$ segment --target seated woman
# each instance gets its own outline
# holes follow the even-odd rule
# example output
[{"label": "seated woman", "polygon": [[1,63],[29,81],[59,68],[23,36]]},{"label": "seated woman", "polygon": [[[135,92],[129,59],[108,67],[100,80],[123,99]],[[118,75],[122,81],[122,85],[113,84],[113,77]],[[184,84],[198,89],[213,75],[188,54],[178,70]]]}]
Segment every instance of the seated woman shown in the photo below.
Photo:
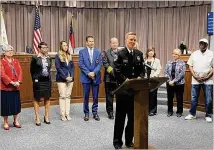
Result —
[{"label": "seated woman", "polygon": [[19,122],[18,121],[18,115],[21,111],[20,94],[20,85],[22,81],[22,70],[19,62],[17,59],[13,59],[13,47],[10,45],[3,45],[2,49],[3,51],[3,55],[4,55],[1,61],[0,62],[1,71],[0,76],[0,80],[1,100],[1,114],[4,118],[4,129],[8,131],[10,127],[8,121],[8,116],[9,116],[13,115],[14,119],[13,124],[16,128],[21,128],[21,126]]},{"label": "seated woman", "polygon": [[41,126],[41,124],[39,116],[39,102],[43,101],[44,99],[45,109],[44,123],[49,124],[50,124],[49,117],[49,112],[50,102],[49,98],[51,97],[51,76],[50,72],[51,68],[51,58],[47,55],[48,53],[48,48],[46,43],[45,42],[41,42],[38,46],[40,52],[37,56],[33,56],[32,59],[30,67],[30,70],[33,83],[34,102],[34,106],[36,118],[36,124],[37,126]]},{"label": "seated woman", "polygon": [[168,107],[168,114],[167,116],[169,117],[173,115],[173,104],[174,94],[176,94],[177,106],[177,113],[176,111],[177,117],[181,117],[183,112],[183,103],[184,85],[185,81],[184,77],[186,68],[184,61],[180,60],[181,51],[178,49],[174,49],[173,52],[172,57],[173,55],[173,60],[168,61],[165,68],[165,76],[169,78],[166,85],[167,89]]},{"label": "seated woman", "polygon": [[[146,69],[146,71],[151,71],[150,77],[159,77],[160,72],[162,67],[161,68],[160,60],[157,58],[156,57],[155,48],[154,47],[147,49],[145,63],[149,65],[156,70],[150,70]],[[149,116],[153,116],[156,115],[157,111],[157,93],[158,89],[155,90],[149,93]]]}]

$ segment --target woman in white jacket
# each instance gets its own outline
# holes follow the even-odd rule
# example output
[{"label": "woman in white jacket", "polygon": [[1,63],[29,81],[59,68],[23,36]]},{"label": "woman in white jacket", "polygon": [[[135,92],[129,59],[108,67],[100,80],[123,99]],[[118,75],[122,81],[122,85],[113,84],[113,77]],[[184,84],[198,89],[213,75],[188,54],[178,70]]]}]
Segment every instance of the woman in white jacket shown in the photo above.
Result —
[{"label": "woman in white jacket", "polygon": [[[161,67],[160,60],[157,58],[156,57],[155,48],[154,47],[150,48],[149,48],[146,53],[145,63],[149,65],[156,70],[151,70],[150,78],[155,77],[159,77],[160,71],[161,71]],[[152,92],[150,92],[149,97],[149,116],[153,116],[156,115],[157,111],[157,90],[159,89],[157,89]]]}]

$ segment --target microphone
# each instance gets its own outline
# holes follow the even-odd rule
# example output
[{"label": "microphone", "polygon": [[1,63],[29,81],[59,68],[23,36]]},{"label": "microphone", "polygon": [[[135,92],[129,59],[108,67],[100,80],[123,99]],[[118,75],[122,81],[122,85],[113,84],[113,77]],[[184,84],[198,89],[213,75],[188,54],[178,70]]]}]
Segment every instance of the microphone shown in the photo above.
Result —
[{"label": "microphone", "polygon": [[158,69],[156,69],[149,65],[145,63],[143,63],[144,65],[152,70],[156,71]]}]

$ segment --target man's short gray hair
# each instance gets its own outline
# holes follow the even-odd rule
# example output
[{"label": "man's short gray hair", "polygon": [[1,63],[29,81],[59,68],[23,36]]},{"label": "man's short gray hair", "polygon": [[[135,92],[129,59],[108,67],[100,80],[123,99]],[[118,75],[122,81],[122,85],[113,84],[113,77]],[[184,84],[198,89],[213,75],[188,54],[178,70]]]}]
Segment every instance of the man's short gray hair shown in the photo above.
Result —
[{"label": "man's short gray hair", "polygon": [[136,37],[136,33],[132,32],[128,32],[127,34],[126,32],[125,38],[127,39],[129,35],[135,35]]}]

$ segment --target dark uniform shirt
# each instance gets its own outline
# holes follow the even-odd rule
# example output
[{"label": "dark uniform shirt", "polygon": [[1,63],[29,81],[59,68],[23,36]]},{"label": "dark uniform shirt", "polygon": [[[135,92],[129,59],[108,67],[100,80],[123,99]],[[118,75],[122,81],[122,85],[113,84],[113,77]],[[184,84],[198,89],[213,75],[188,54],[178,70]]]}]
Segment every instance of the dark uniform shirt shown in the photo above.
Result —
[{"label": "dark uniform shirt", "polygon": [[112,83],[116,83],[116,80],[114,74],[114,70],[113,70],[109,73],[110,72],[107,72],[108,67],[111,66],[113,68],[114,68],[114,61],[117,57],[117,54],[111,49],[107,49],[109,50],[103,51],[102,55],[103,65],[105,69],[104,78],[104,82]]},{"label": "dark uniform shirt", "polygon": [[[123,145],[122,138],[123,130],[125,121],[125,117],[124,116],[128,115],[128,119],[126,129],[126,133],[125,137],[126,143],[132,143],[134,132],[133,134],[134,128],[134,90],[130,88],[131,89],[121,90],[122,91],[116,93],[116,104],[117,108],[116,109],[116,113],[114,131],[114,135],[113,142],[114,146],[118,144],[119,145]],[[114,67],[116,79],[118,84],[120,84],[124,82],[127,78],[131,79],[139,77],[144,77],[145,71],[144,65],[143,54],[141,51],[137,50],[133,50],[133,53],[130,53],[126,47],[117,52],[117,59],[115,59],[114,63]]]},{"label": "dark uniform shirt", "polygon": [[114,70],[116,79],[118,83],[119,84],[123,83],[127,78],[130,79],[140,77],[144,77],[145,73],[143,54],[141,51],[134,49],[132,53],[130,51],[130,54],[128,50],[126,47],[117,52],[117,59],[114,60]]}]

